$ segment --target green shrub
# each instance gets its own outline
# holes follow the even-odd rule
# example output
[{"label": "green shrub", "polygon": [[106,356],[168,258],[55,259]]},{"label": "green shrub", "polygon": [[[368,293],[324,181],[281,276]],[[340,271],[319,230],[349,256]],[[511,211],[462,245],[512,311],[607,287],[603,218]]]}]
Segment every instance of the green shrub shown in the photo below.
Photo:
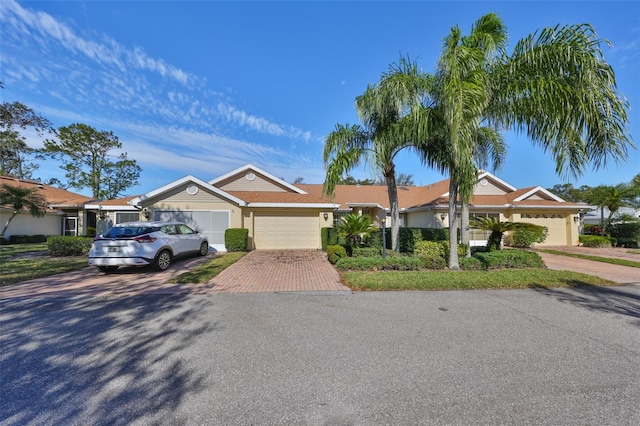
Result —
[{"label": "green shrub", "polygon": [[[449,241],[441,241],[440,243],[443,248],[444,256],[445,259],[448,263],[450,252],[450,246]],[[466,256],[467,250],[467,246],[463,244],[458,244],[458,257],[459,259],[465,256]]]},{"label": "green shrub", "polygon": [[420,255],[416,257],[421,260],[424,264],[424,268],[428,269],[437,270],[441,270],[446,268],[446,262],[444,258],[440,256]]},{"label": "green shrub", "polygon": [[511,244],[508,244],[514,247],[522,248],[526,248],[530,247],[534,244],[541,243],[545,241],[548,235],[548,227],[542,227],[539,229],[518,229],[514,231],[509,235]]},{"label": "green shrub", "polygon": [[478,259],[482,264],[484,269],[491,270],[496,269],[519,268],[544,268],[545,265],[538,253],[530,251],[511,249],[494,251],[483,253],[477,253],[473,256]]},{"label": "green shrub", "polygon": [[347,253],[345,247],[341,245],[327,245],[327,256],[330,263],[335,264],[341,259],[347,258]]},{"label": "green shrub", "polygon": [[441,242],[435,241],[421,241],[416,244],[414,250],[414,254],[419,257],[442,257],[444,260],[445,254],[445,249]]},{"label": "green shrub", "polygon": [[88,226],[86,229],[86,233],[85,236],[90,237],[95,237],[96,235],[96,229],[97,228]]},{"label": "green shrub", "polygon": [[604,248],[608,248],[612,247],[612,239],[606,236],[588,235],[579,235],[579,242],[585,247]]},{"label": "green shrub", "polygon": [[352,257],[374,257],[382,255],[380,249],[373,247],[354,247],[352,250]]},{"label": "green shrub", "polygon": [[414,251],[415,244],[423,240],[421,228],[403,228],[405,227],[399,229],[399,251],[402,253],[413,253]]},{"label": "green shrub", "polygon": [[9,240],[9,244],[23,244],[38,243],[42,243],[47,241],[47,237],[44,235],[11,235],[8,240]]},{"label": "green shrub", "polygon": [[87,255],[92,245],[92,238],[76,236],[51,236],[47,238],[47,247],[51,255],[56,256],[78,256]]},{"label": "green shrub", "polygon": [[248,233],[248,229],[240,228],[228,228],[225,232],[225,246],[228,252],[236,252],[247,251]]},{"label": "green shrub", "polygon": [[422,240],[431,241],[447,241],[449,238],[449,230],[446,228],[416,228],[421,230],[422,236]]},{"label": "green shrub", "polygon": [[640,222],[626,222],[612,225],[607,229],[612,237],[616,238],[618,246],[629,247],[640,247]]},{"label": "green shrub", "polygon": [[[411,253],[415,252],[415,245],[421,241],[440,241],[449,239],[448,229],[438,228],[417,228],[401,227],[399,230],[399,249],[401,253]],[[366,246],[382,249],[382,230],[378,228],[372,231],[365,243]],[[385,231],[386,237],[386,248],[391,250],[392,246],[391,229],[386,227]]]},{"label": "green shrub", "polygon": [[419,270],[424,267],[424,263],[419,259],[414,257],[402,256],[382,258],[380,255],[376,257],[342,258],[336,263],[336,267],[341,270]]},{"label": "green shrub", "polygon": [[478,258],[474,257],[464,257],[459,260],[459,263],[460,269],[465,270],[472,271],[476,271],[484,269],[482,263]]}]

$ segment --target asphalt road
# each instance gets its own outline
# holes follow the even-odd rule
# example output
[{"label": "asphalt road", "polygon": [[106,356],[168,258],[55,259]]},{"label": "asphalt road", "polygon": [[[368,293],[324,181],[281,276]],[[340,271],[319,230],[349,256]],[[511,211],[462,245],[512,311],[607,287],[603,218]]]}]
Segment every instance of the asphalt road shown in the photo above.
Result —
[{"label": "asphalt road", "polygon": [[1,425],[142,424],[298,424],[321,425],[441,424],[640,424],[640,287],[437,292],[232,294],[208,295],[151,295],[134,297],[32,300],[8,300],[0,303],[0,421]]}]

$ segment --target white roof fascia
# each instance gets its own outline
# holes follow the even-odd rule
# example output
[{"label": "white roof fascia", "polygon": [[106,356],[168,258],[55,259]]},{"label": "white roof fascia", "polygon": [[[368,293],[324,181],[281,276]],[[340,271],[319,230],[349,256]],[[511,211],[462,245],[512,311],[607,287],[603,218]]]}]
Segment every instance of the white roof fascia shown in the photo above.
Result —
[{"label": "white roof fascia", "polygon": [[490,173],[485,171],[482,171],[478,176],[477,182],[478,180],[478,182],[482,179],[488,177],[501,185],[512,191],[516,191],[518,189],[516,188],[505,181]]},{"label": "white roof fascia", "polygon": [[537,192],[541,192],[556,201],[561,202],[566,202],[563,199],[550,192],[543,188],[539,186],[538,186],[524,194],[514,199],[514,201],[521,201],[525,200],[529,197]]},{"label": "white roof fascia", "polygon": [[352,207],[375,207],[381,209],[388,210],[383,206],[377,203],[346,203],[347,206]]},{"label": "white roof fascia", "polygon": [[265,208],[267,207],[274,208],[272,207],[283,208],[312,208],[333,209],[337,209],[340,204],[319,203],[277,203],[259,202],[254,203],[249,203],[246,207],[261,207]]},{"label": "white roof fascia", "polygon": [[191,175],[187,175],[175,181],[135,198],[128,202],[129,205],[137,205],[143,201],[160,195],[176,187],[188,182],[193,182],[212,192],[236,203],[240,206],[246,206],[247,204],[245,201],[233,196],[222,190],[206,182]]},{"label": "white roof fascia", "polygon": [[139,210],[139,207],[132,205],[106,205],[88,204],[84,206],[85,210],[91,210],[114,211],[118,211],[129,210],[127,211]]},{"label": "white roof fascia", "polygon": [[297,193],[306,195],[308,193],[297,187],[288,183],[281,179],[276,177],[269,173],[251,164],[247,164],[243,166],[229,172],[214,179],[209,181],[209,185],[214,185],[220,182],[241,172],[245,171],[252,170],[259,173],[276,182],[288,188]]}]

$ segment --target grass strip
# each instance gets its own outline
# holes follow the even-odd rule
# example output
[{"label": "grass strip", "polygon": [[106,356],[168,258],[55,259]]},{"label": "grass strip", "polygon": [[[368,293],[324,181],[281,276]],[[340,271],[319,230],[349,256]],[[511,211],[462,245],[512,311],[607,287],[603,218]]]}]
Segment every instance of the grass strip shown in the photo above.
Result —
[{"label": "grass strip", "polygon": [[89,265],[86,257],[46,257],[28,258],[20,258],[8,260],[1,260],[0,269],[0,286],[4,286],[24,281],[60,273],[83,269]]},{"label": "grass strip", "polygon": [[624,259],[611,258],[598,256],[586,255],[581,254],[571,253],[549,249],[538,249],[537,251],[555,255],[559,255],[587,260],[624,266],[640,268],[640,262],[633,261]]},{"label": "grass strip", "polygon": [[638,255],[640,255],[640,250],[627,250],[626,253]]},{"label": "grass strip", "polygon": [[246,255],[246,252],[230,252],[224,254],[218,255],[211,260],[199,265],[191,270],[175,277],[168,281],[170,283],[205,283],[217,275],[222,271]]},{"label": "grass strip", "polygon": [[560,271],[544,269],[526,269],[522,270],[472,271],[415,271],[345,272],[341,274],[347,286],[356,291],[439,290],[485,289],[506,289],[548,287],[564,287],[617,285],[614,282],[594,276],[568,271]]},{"label": "grass strip", "polygon": [[20,244],[0,245],[0,261],[10,260],[13,257],[23,254],[34,252],[48,251],[47,243],[30,243],[28,244]]}]

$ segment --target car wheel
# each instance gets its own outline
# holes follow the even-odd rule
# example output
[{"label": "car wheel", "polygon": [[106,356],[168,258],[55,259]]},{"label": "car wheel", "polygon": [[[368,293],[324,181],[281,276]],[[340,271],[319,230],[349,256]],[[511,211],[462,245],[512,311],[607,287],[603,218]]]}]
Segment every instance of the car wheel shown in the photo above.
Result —
[{"label": "car wheel", "polygon": [[162,271],[167,270],[171,262],[171,258],[172,258],[171,254],[168,250],[164,250],[160,252],[156,258],[155,264],[155,268],[158,270]]},{"label": "car wheel", "polygon": [[202,256],[204,256],[208,254],[209,249],[208,242],[205,241],[201,243],[199,254]]},{"label": "car wheel", "polygon": [[106,274],[108,274],[114,272],[118,269],[118,266],[97,266],[97,269]]}]

